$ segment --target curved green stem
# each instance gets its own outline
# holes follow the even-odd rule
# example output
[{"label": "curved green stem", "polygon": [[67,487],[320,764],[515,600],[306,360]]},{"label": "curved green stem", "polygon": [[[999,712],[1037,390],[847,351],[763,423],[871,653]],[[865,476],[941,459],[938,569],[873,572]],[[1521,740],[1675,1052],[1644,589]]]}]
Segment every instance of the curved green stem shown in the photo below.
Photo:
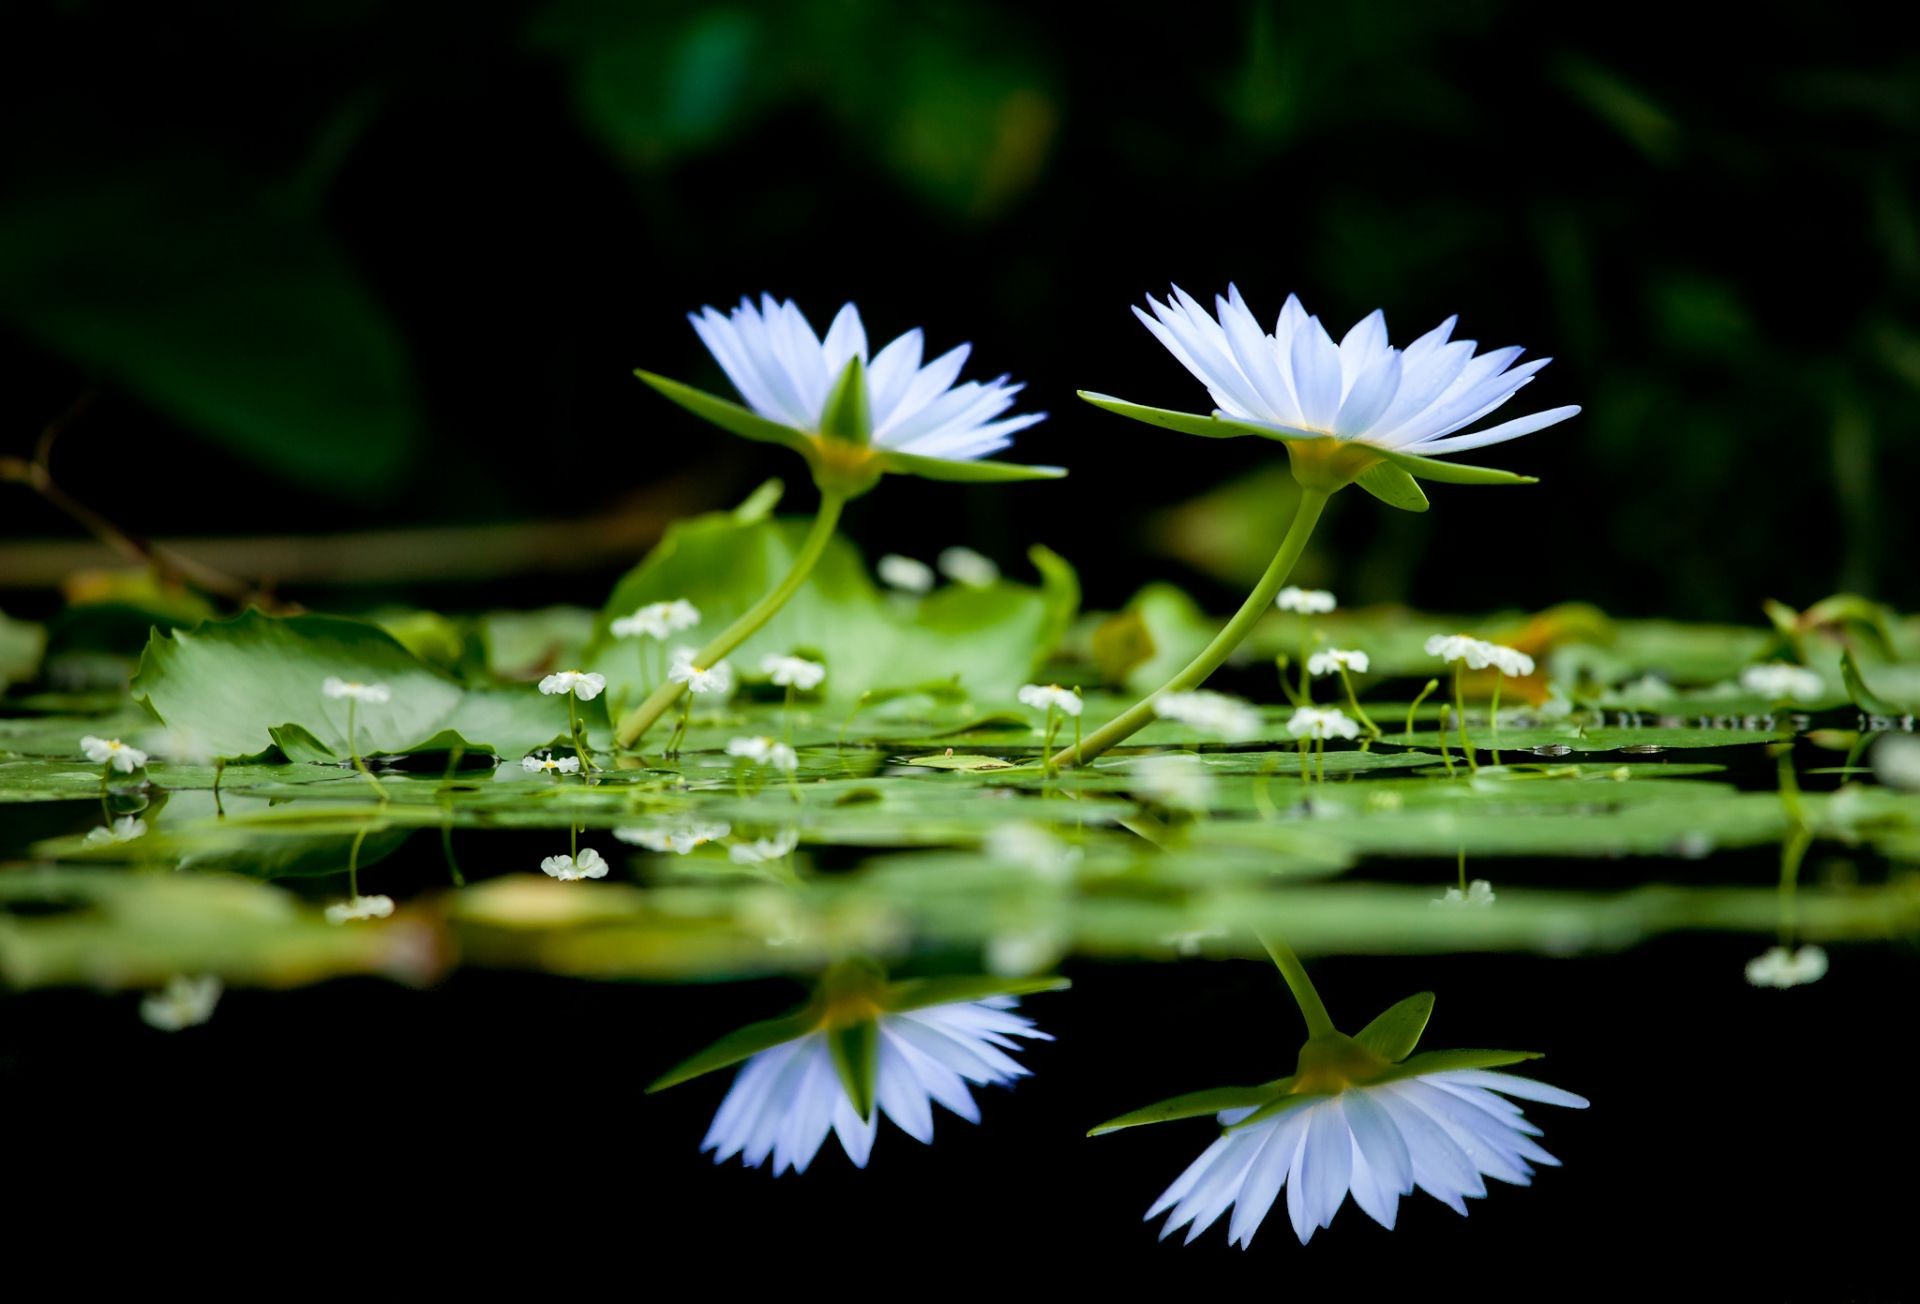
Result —
[{"label": "curved green stem", "polygon": [[1201,686],[1241,643],[1270,608],[1300,556],[1328,500],[1329,493],[1324,489],[1303,488],[1297,513],[1269,567],[1241,607],[1202,652],[1160,688],[1075,744],[1052,757],[1053,766],[1075,766],[1093,759],[1127,739],[1155,719],[1154,702],[1163,693],[1188,691]]},{"label": "curved green stem", "polygon": [[[787,576],[769,593],[695,654],[695,665],[708,669],[726,657],[756,632],[801,588],[821,557],[834,532],[846,500],[842,494],[823,492],[817,514]],[[686,685],[676,682],[663,683],[620,722],[616,739],[620,748],[631,748],[683,695]]]},{"label": "curved green stem", "polygon": [[1310,1037],[1319,1037],[1337,1031],[1322,1001],[1298,958],[1285,941],[1277,936],[1262,935],[1261,940],[1284,978],[1306,1022]]}]

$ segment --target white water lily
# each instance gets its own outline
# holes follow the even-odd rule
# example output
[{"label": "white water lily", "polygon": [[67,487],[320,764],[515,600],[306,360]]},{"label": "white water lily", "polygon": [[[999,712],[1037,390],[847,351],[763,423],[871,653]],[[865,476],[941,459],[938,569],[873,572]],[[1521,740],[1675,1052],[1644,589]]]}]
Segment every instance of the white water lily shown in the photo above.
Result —
[{"label": "white water lily", "polygon": [[1308,664],[1309,675],[1322,676],[1338,673],[1342,669],[1355,673],[1366,673],[1371,665],[1368,652],[1357,650],[1330,649],[1313,653],[1310,657]]},{"label": "white water lily", "polygon": [[125,843],[143,836],[148,832],[148,826],[144,820],[135,816],[125,816],[115,819],[110,825],[93,828],[86,836],[85,841],[88,845],[107,845]]},{"label": "white water lily", "polygon": [[571,774],[578,773],[581,767],[578,757],[555,757],[551,755],[527,754],[521,762],[522,769],[531,773],[548,773]]},{"label": "white water lily", "polygon": [[793,748],[770,737],[756,736],[733,738],[726,746],[726,754],[756,766],[766,766],[791,775],[797,768],[797,754]]},{"label": "white water lily", "polygon": [[1441,898],[1431,899],[1430,904],[1434,906],[1491,907],[1497,899],[1489,881],[1484,879],[1475,879],[1470,882],[1464,893],[1458,885],[1448,887]]},{"label": "white water lily", "polygon": [[1166,692],[1153,699],[1153,709],[1159,718],[1185,724],[1200,731],[1227,738],[1243,738],[1259,732],[1262,722],[1259,712],[1252,704],[1231,696],[1205,690],[1183,692]]},{"label": "white water lily", "polygon": [[1740,686],[1748,692],[1771,701],[1815,701],[1825,696],[1825,686],[1821,675],[1804,667],[1786,663],[1770,663],[1748,666],[1740,674]]},{"label": "white water lily", "polygon": [[1504,404],[1551,359],[1514,365],[1524,350],[1512,346],[1477,355],[1474,341],[1451,341],[1456,316],[1399,350],[1390,346],[1384,314],[1376,310],[1352,327],[1337,344],[1317,317],[1309,316],[1295,296],[1288,297],[1272,334],[1264,333],[1236,288],[1230,285],[1226,298],[1215,297],[1216,317],[1176,286],[1167,304],[1148,297],[1152,315],[1136,307],[1135,315],[1206,388],[1225,417],[1300,438],[1329,438],[1426,457],[1504,442],[1565,420],[1580,412],[1577,406],[1557,407],[1471,432],[1460,433]]},{"label": "white water lily", "polygon": [[1070,717],[1080,717],[1084,706],[1083,699],[1075,692],[1055,684],[1044,685],[1028,684],[1017,690],[1017,700],[1024,705],[1040,710],[1056,709]]},{"label": "white water lily", "polygon": [[609,871],[609,866],[600,853],[591,848],[582,848],[574,855],[562,855],[546,857],[541,862],[541,869],[551,877],[563,881],[604,878]]},{"label": "white water lily", "polygon": [[591,701],[605,689],[606,683],[605,677],[597,673],[567,670],[548,674],[539,681],[539,692],[548,695],[558,695],[571,694],[581,701]]},{"label": "white water lily", "polygon": [[793,688],[800,691],[812,690],[822,683],[826,675],[826,668],[823,664],[796,656],[775,654],[764,657],[761,663],[762,673],[767,674],[774,685]]},{"label": "white water lily", "polygon": [[[1229,1242],[1246,1248],[1284,1188],[1289,1219],[1302,1245],[1331,1221],[1350,1193],[1356,1205],[1385,1228],[1394,1227],[1399,1199],[1418,1187],[1465,1216],[1465,1199],[1485,1196],[1489,1177],[1516,1185],[1530,1185],[1534,1164],[1559,1165],[1533,1138],[1540,1132],[1508,1097],[1572,1108],[1587,1108],[1587,1099],[1519,1075],[1476,1069],[1433,1072],[1370,1085],[1350,1085],[1332,1094],[1315,1097],[1251,1126],[1225,1132],[1166,1190],[1145,1216],[1150,1220],[1171,1209],[1161,1237],[1187,1226],[1189,1244],[1231,1208]],[[1256,1112],[1253,1107],[1220,1111],[1216,1121],[1229,1130]]]},{"label": "white water lily", "polygon": [[1282,611],[1304,614],[1326,614],[1337,609],[1337,600],[1334,593],[1324,590],[1309,590],[1290,585],[1281,589],[1275,600],[1276,608]]},{"label": "white water lily", "polygon": [[924,1145],[933,1141],[935,1102],[969,1122],[979,1123],[979,1108],[968,1087],[1010,1083],[1030,1072],[1006,1053],[1020,1048],[1015,1038],[1052,1040],[1015,1011],[1014,997],[995,997],[881,1013],[876,1018],[875,1108],[864,1119],[850,1098],[835,1063],[828,1032],[818,1030],[758,1052],[741,1066],[702,1143],[719,1164],[738,1155],[746,1167],[757,1168],[771,1159],[773,1175],[805,1171],[832,1132],[857,1168],[869,1162],[881,1114]]},{"label": "white water lily", "polygon": [[356,895],[343,902],[337,902],[327,906],[324,913],[328,922],[337,925],[348,922],[391,917],[396,905],[388,895]]},{"label": "white water lily", "polygon": [[1000,577],[999,566],[989,558],[973,549],[962,546],[953,546],[943,550],[936,559],[938,570],[950,580],[965,587],[982,588],[992,586]]},{"label": "white water lily", "polygon": [[935,570],[923,562],[897,554],[888,554],[881,557],[876,564],[876,573],[882,582],[892,588],[909,594],[922,595],[932,591],[937,581]]},{"label": "white water lily", "polygon": [[785,831],[774,837],[735,842],[728,847],[729,859],[732,863],[742,865],[759,865],[781,860],[792,854],[798,845],[798,836],[796,831]]},{"label": "white water lily", "polygon": [[708,693],[725,694],[732,689],[732,669],[729,663],[723,660],[710,667],[701,667],[695,663],[696,649],[683,647],[674,650],[668,672],[668,681],[685,684],[690,693],[699,694]]},{"label": "white water lily", "polygon": [[1302,707],[1296,710],[1286,724],[1287,732],[1296,739],[1326,740],[1332,738],[1354,739],[1361,733],[1361,725],[1337,708]]},{"label": "white water lily", "polygon": [[1436,635],[1427,639],[1424,646],[1426,653],[1448,662],[1462,661],[1470,669],[1478,670],[1492,666],[1508,677],[1524,677],[1534,672],[1535,662],[1531,656],[1512,648],[1463,635]]},{"label": "white water lily", "polygon": [[612,832],[615,839],[658,853],[687,854],[699,847],[726,837],[731,832],[730,825],[724,822],[711,823],[692,823],[678,827],[644,827],[636,826],[615,828]]},{"label": "white water lily", "polygon": [[391,701],[391,688],[386,684],[351,681],[329,676],[322,683],[322,694],[329,699],[345,699],[374,704],[382,704]]},{"label": "white water lily", "polygon": [[209,975],[194,977],[179,975],[170,979],[164,989],[144,995],[140,1007],[141,1018],[149,1026],[158,1030],[172,1032],[204,1024],[210,1020],[223,991],[223,985],[217,976]]},{"label": "white water lily", "polygon": [[1749,962],[1745,969],[1746,980],[1754,986],[1784,989],[1816,982],[1825,976],[1830,965],[1825,950],[1815,945],[1804,945],[1795,951],[1783,946],[1775,946]]},{"label": "white water lily", "polygon": [[146,753],[123,742],[119,738],[105,739],[90,735],[80,739],[81,749],[90,761],[124,773],[131,773],[145,766],[148,758]]},{"label": "white water lily", "polygon": [[615,619],[610,626],[610,632],[618,638],[649,637],[661,642],[681,631],[699,624],[701,615],[697,608],[684,598],[646,604],[628,616]]}]

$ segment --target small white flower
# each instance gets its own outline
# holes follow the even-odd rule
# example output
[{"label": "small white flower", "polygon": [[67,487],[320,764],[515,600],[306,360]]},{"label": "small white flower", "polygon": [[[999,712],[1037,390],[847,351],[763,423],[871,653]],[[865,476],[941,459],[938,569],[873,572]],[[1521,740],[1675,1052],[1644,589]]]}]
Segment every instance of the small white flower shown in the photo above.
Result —
[{"label": "small white flower", "polygon": [[674,650],[668,672],[669,681],[685,684],[689,692],[697,694],[708,693],[726,694],[732,687],[732,670],[730,664],[724,660],[707,669],[694,664],[695,649],[683,647]]},{"label": "small white flower", "polygon": [[561,855],[544,858],[541,863],[542,870],[551,877],[563,881],[604,878],[610,869],[601,854],[591,848],[582,848],[577,855]]},{"label": "small white flower", "polygon": [[520,766],[529,773],[549,773],[572,774],[579,772],[581,763],[577,757],[555,757],[551,755],[541,755],[529,754],[524,756]]},{"label": "small white flower", "polygon": [[767,655],[761,662],[762,673],[768,675],[774,685],[806,691],[816,688],[823,682],[827,670],[823,664],[795,656],[785,655]]},{"label": "small white flower", "polygon": [[970,588],[986,588],[997,582],[1000,576],[999,568],[991,559],[972,549],[960,546],[944,549],[935,560],[941,573],[954,582]]},{"label": "small white flower", "polygon": [[1356,673],[1367,673],[1371,660],[1367,651],[1331,649],[1314,653],[1310,656],[1308,665],[1309,673],[1314,676],[1325,676],[1343,669]]},{"label": "small white flower", "polygon": [[104,845],[125,843],[145,835],[149,829],[144,820],[134,816],[125,816],[114,820],[110,825],[95,828],[86,835],[85,842],[89,845]]},{"label": "small white flower", "polygon": [[736,737],[726,744],[726,754],[746,761],[754,766],[767,766],[791,775],[797,768],[797,754],[792,747],[766,736]]},{"label": "small white flower", "polygon": [[1424,646],[1426,653],[1448,662],[1464,661],[1468,668],[1478,670],[1492,666],[1508,677],[1523,677],[1533,673],[1535,666],[1533,658],[1515,649],[1463,635],[1436,635],[1427,639]]},{"label": "small white flower", "polygon": [[1337,598],[1332,592],[1323,590],[1307,590],[1291,585],[1282,589],[1276,598],[1276,609],[1303,614],[1329,614],[1337,608]]},{"label": "small white flower", "polygon": [[730,861],[735,864],[746,865],[756,865],[784,859],[794,851],[798,844],[797,831],[784,831],[773,838],[733,843],[728,848]]},{"label": "small white flower", "polygon": [[1134,780],[1133,791],[1140,797],[1159,806],[1177,810],[1204,811],[1209,807],[1213,789],[1211,777],[1198,757],[1190,754],[1179,753],[1145,757],[1133,766]]},{"label": "small white flower", "polygon": [[1360,725],[1336,708],[1303,707],[1296,710],[1286,724],[1287,732],[1296,739],[1307,738],[1321,740],[1332,738],[1354,739],[1361,733]]},{"label": "small white flower", "polygon": [[1027,684],[1018,690],[1017,699],[1023,704],[1039,710],[1056,709],[1071,717],[1080,717],[1083,709],[1083,700],[1077,693],[1056,684],[1048,685]]},{"label": "small white flower", "polygon": [[331,904],[325,908],[325,917],[329,923],[340,925],[352,921],[387,918],[393,914],[396,905],[388,895],[357,895],[345,901]]},{"label": "small white flower", "polygon": [[170,979],[163,990],[150,993],[143,997],[140,1007],[141,1019],[156,1030],[172,1032],[203,1024],[210,1020],[223,991],[222,982],[212,974],[197,977],[177,976]]},{"label": "small white flower", "polygon": [[176,765],[189,766],[211,765],[216,758],[213,748],[199,731],[189,726],[171,726],[153,735],[147,749],[149,754]]},{"label": "small white flower", "polygon": [[696,823],[678,828],[626,827],[613,829],[613,836],[620,841],[659,853],[687,854],[698,847],[725,837],[730,833],[730,827],[726,822],[714,823]]},{"label": "small white flower", "polygon": [[1880,782],[1892,787],[1913,791],[1920,790],[1920,738],[1908,736],[1888,736],[1873,749],[1872,758],[1876,776]]},{"label": "small white flower", "polygon": [[1818,946],[1806,945],[1793,952],[1783,946],[1774,946],[1746,964],[1745,977],[1752,986],[1784,989],[1815,982],[1827,975],[1829,964],[1827,953]]},{"label": "small white flower", "polygon": [[117,739],[105,739],[89,735],[80,739],[80,746],[89,760],[97,764],[106,765],[123,773],[131,773],[145,766],[148,758],[146,753]]},{"label": "small white flower", "polygon": [[387,685],[379,683],[366,683],[345,680],[330,676],[323,681],[322,690],[325,697],[332,699],[352,699],[356,701],[377,704],[388,703],[391,699],[391,690]]},{"label": "small white flower", "polygon": [[1771,701],[1815,701],[1825,696],[1824,682],[1819,674],[1800,666],[1784,663],[1770,663],[1745,667],[1740,676],[1740,686],[1748,692]]},{"label": "small white flower", "polygon": [[847,1098],[825,1031],[812,1032],[753,1055],[739,1070],[702,1143],[719,1164],[739,1154],[746,1167],[757,1168],[772,1157],[774,1174],[805,1171],[832,1132],[857,1168],[868,1164],[881,1113],[922,1144],[932,1143],[936,1102],[972,1124],[979,1121],[979,1107],[967,1087],[1010,1083],[1030,1072],[1005,1053],[1018,1048],[1014,1038],[1052,1040],[1014,1010],[1015,998],[999,996],[878,1015],[877,1020],[876,1110],[863,1120]]},{"label": "small white flower", "polygon": [[1228,738],[1242,738],[1258,733],[1263,725],[1259,712],[1250,704],[1241,699],[1210,691],[1164,692],[1152,701],[1158,718],[1186,724],[1200,731]]},{"label": "small white flower", "polygon": [[923,562],[897,554],[886,554],[876,564],[876,573],[883,583],[899,591],[912,594],[925,594],[932,590],[936,582],[935,571]]},{"label": "small white flower", "polygon": [[675,633],[697,625],[702,617],[697,609],[684,598],[647,604],[628,616],[618,618],[611,623],[610,630],[615,637],[624,638],[646,636],[662,642]]},{"label": "small white flower", "polygon": [[1050,969],[1058,964],[1067,947],[1069,938],[1057,927],[1040,926],[1028,929],[995,933],[987,941],[983,955],[988,972],[999,976],[1024,977]]},{"label": "small white flower", "polygon": [[1471,880],[1465,893],[1456,885],[1446,889],[1443,897],[1432,899],[1430,904],[1434,906],[1465,907],[1491,907],[1497,899],[1489,881],[1482,879]]},{"label": "small white flower", "polygon": [[982,849],[987,856],[997,861],[1019,866],[1050,882],[1063,882],[1071,877],[1073,868],[1083,857],[1082,849],[1068,844],[1040,825],[1020,821],[996,825],[984,839]]},{"label": "small white flower", "polygon": [[539,690],[542,694],[553,695],[573,694],[578,700],[587,701],[596,697],[604,690],[606,683],[605,677],[597,673],[568,670],[549,674],[539,681]]}]

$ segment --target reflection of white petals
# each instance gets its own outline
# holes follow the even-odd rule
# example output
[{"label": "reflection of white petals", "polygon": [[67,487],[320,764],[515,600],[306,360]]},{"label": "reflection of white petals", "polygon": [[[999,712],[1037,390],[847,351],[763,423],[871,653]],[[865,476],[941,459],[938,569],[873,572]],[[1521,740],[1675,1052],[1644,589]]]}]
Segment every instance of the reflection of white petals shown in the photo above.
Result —
[{"label": "reflection of white petals", "polygon": [[1323,590],[1308,590],[1293,586],[1287,586],[1276,596],[1276,606],[1279,610],[1304,614],[1325,614],[1334,611],[1338,601],[1332,592]]},{"label": "reflection of white petals", "polygon": [[695,823],[679,827],[622,827],[613,830],[613,836],[620,841],[655,852],[685,855],[700,846],[727,837],[731,827],[725,822],[712,823]]},{"label": "reflection of white petals", "polygon": [[1784,989],[1816,982],[1826,975],[1829,965],[1827,954],[1818,946],[1806,945],[1793,952],[1783,946],[1775,946],[1749,962],[1745,969],[1746,980],[1754,986]]},{"label": "reflection of white petals", "polygon": [[338,925],[353,921],[391,917],[396,906],[390,897],[383,895],[358,895],[345,901],[328,905],[324,911],[328,922]]},{"label": "reflection of white petals", "polygon": [[626,638],[644,636],[663,641],[675,633],[698,624],[701,618],[699,611],[685,598],[647,604],[628,616],[615,619],[611,624],[610,631],[615,637]]},{"label": "reflection of white petals", "polygon": [[571,774],[579,772],[581,763],[577,757],[555,757],[551,755],[527,754],[521,762],[523,770],[532,773],[548,773]]},{"label": "reflection of white petals", "polygon": [[1260,731],[1262,721],[1258,711],[1244,700],[1211,691],[1200,690],[1188,692],[1167,692],[1153,699],[1154,711],[1159,718],[1185,724],[1197,730],[1226,738],[1245,738]]},{"label": "reflection of white petals", "polygon": [[97,827],[86,835],[85,842],[89,845],[104,845],[124,843],[139,838],[147,833],[148,827],[144,820],[134,816],[125,816],[116,819],[108,826]]},{"label": "reflection of white petals", "polygon": [[223,990],[222,982],[212,974],[196,977],[174,976],[163,990],[147,994],[142,1000],[140,1010],[142,1020],[151,1027],[163,1031],[177,1031],[209,1022]]},{"label": "reflection of white petals", "polygon": [[329,676],[323,682],[322,689],[324,696],[330,699],[346,699],[375,704],[388,703],[391,698],[391,690],[386,684],[349,681]]},{"label": "reflection of white petals", "polygon": [[1369,653],[1358,650],[1329,649],[1311,654],[1308,665],[1309,673],[1314,676],[1323,676],[1345,669],[1355,673],[1366,673],[1370,665]]},{"label": "reflection of white petals", "polygon": [[932,590],[936,582],[935,571],[923,562],[897,554],[889,554],[880,558],[876,565],[876,572],[881,581],[893,589],[912,594],[924,594]]},{"label": "reflection of white petals", "polygon": [[695,664],[696,649],[683,647],[674,650],[668,672],[669,681],[685,684],[689,692],[696,694],[712,693],[725,694],[732,689],[732,672],[730,664],[723,660],[711,667],[704,668]]},{"label": "reflection of white petals", "polygon": [[1470,882],[1465,893],[1457,885],[1447,888],[1442,898],[1431,899],[1430,904],[1435,906],[1490,907],[1497,899],[1489,881],[1484,879],[1476,879]]},{"label": "reflection of white petals", "polygon": [[970,548],[955,546],[943,550],[936,559],[939,571],[952,581],[967,587],[980,588],[991,586],[1000,578],[999,567],[989,558]]},{"label": "reflection of white petals", "polygon": [[145,766],[148,758],[146,753],[117,739],[105,739],[90,735],[82,738],[80,744],[84,754],[94,763],[105,765],[124,773],[130,773]]},{"label": "reflection of white petals", "polygon": [[785,831],[772,838],[735,842],[728,847],[730,861],[735,864],[746,865],[757,865],[784,859],[796,849],[798,842],[797,831]]},{"label": "reflection of white petals", "polygon": [[1017,693],[1018,702],[1039,710],[1056,709],[1071,717],[1079,717],[1083,709],[1083,700],[1077,693],[1054,684],[1046,685],[1029,684],[1020,688]]},{"label": "reflection of white petals", "polygon": [[826,669],[823,664],[795,656],[767,655],[761,662],[762,673],[767,674],[774,685],[806,691],[818,687],[825,679]]},{"label": "reflection of white petals", "polygon": [[563,881],[576,881],[582,879],[596,879],[606,877],[609,867],[603,857],[593,848],[583,848],[575,855],[563,855],[547,857],[541,861],[541,869],[551,877]]},{"label": "reflection of white petals", "polygon": [[725,747],[728,755],[757,766],[768,766],[790,775],[797,769],[797,754],[792,747],[765,736],[733,738]]},{"label": "reflection of white petals", "polygon": [[1322,708],[1304,707],[1296,710],[1287,722],[1287,730],[1293,738],[1322,740],[1333,738],[1354,739],[1361,733],[1360,725],[1336,708]]},{"label": "reflection of white petals", "polygon": [[1885,738],[1873,749],[1872,758],[1876,776],[1882,784],[1911,791],[1920,790],[1920,738],[1908,736],[1890,736]]},{"label": "reflection of white petals", "polygon": [[1770,663],[1745,667],[1740,676],[1740,686],[1748,692],[1771,701],[1816,701],[1825,695],[1825,685],[1820,675],[1801,666],[1783,663]]},{"label": "reflection of white petals", "polygon": [[935,1102],[969,1122],[979,1122],[979,1110],[968,1085],[1008,1084],[1029,1072],[1006,1053],[1020,1048],[1014,1038],[1052,1040],[1014,1010],[1015,999],[998,996],[877,1016],[876,1112],[863,1120],[846,1097],[825,1032],[814,1032],[755,1054],[741,1066],[701,1145],[719,1163],[738,1155],[747,1167],[759,1167],[771,1158],[773,1173],[804,1172],[832,1132],[856,1167],[867,1166],[882,1113],[917,1141],[932,1142]]},{"label": "reflection of white petals", "polygon": [[606,683],[605,677],[597,673],[568,670],[547,675],[539,681],[539,692],[549,695],[561,695],[570,693],[582,701],[592,700],[604,690]]}]

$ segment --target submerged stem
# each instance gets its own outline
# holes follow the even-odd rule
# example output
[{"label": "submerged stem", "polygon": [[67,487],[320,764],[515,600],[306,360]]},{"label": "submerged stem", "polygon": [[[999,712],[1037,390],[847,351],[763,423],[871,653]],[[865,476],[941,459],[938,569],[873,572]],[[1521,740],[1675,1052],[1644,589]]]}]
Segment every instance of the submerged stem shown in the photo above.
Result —
[{"label": "submerged stem", "polygon": [[1310,1037],[1317,1037],[1337,1031],[1322,1001],[1297,956],[1281,937],[1262,934],[1261,940],[1284,978],[1306,1022]]},{"label": "submerged stem", "polygon": [[359,753],[356,740],[356,723],[357,699],[350,696],[348,701],[347,739],[353,768],[373,787],[380,801],[384,803],[390,799],[383,786],[370,770]]}]

